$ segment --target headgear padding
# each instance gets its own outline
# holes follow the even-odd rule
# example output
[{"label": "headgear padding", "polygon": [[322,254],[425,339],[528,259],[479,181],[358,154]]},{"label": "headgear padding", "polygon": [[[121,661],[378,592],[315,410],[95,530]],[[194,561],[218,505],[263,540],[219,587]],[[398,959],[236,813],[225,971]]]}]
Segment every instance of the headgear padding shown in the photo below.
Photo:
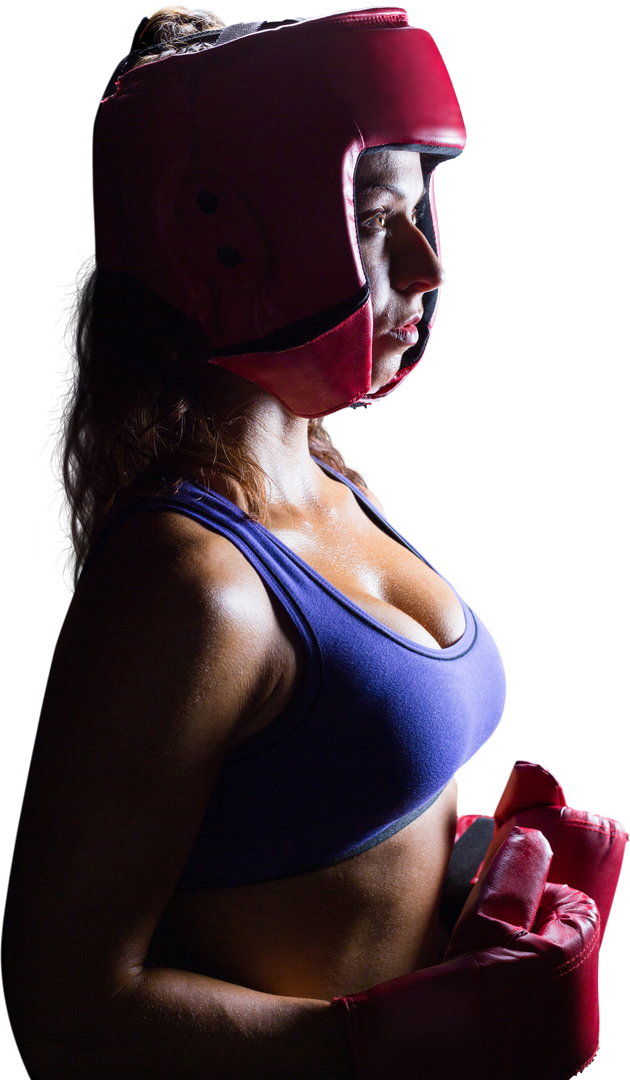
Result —
[{"label": "headgear padding", "polygon": [[[212,361],[268,389],[298,416],[317,417],[389,392],[417,363],[427,343],[438,291],[427,294],[418,344],[405,352],[400,370],[388,385],[370,396],[372,315],[369,289],[362,263],[355,219],[354,178],[358,157],[367,150],[388,147],[420,151],[428,189],[433,165],[462,151],[466,133],[450,78],[432,38],[423,30],[408,27],[405,10],[388,8],[349,12],[267,29],[125,71],[100,106],[96,122],[94,161],[97,264],[109,270],[129,274],[205,328]],[[437,253],[439,249],[430,189],[420,210],[419,226]]]}]

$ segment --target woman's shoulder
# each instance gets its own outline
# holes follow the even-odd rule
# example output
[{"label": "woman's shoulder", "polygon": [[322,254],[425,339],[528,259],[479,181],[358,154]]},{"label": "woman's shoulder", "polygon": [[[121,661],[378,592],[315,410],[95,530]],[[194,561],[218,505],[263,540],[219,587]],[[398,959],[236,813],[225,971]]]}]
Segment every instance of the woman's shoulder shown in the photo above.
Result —
[{"label": "woman's shoulder", "polygon": [[[193,593],[207,605],[229,601],[231,594],[254,593],[258,600],[265,590],[260,578],[236,546],[224,536],[202,525],[192,518],[166,507],[146,511],[146,501],[131,495],[122,499],[116,514],[106,524],[103,541],[99,542],[86,570],[79,580],[77,592],[93,595],[102,590],[110,596],[112,588],[123,591],[120,599],[134,600],[144,591],[155,605],[166,601],[170,610],[180,593],[187,601]],[[239,612],[245,613],[240,599]]]},{"label": "woman's shoulder", "polygon": [[212,685],[221,686],[220,702],[215,702],[213,711],[224,712],[223,723],[236,733],[273,693],[278,682],[288,679],[295,667],[295,651],[262,580],[230,540],[171,510],[144,512],[138,510],[115,527],[79,581],[59,645],[66,637],[71,654],[86,651],[94,680],[104,677],[108,659],[120,668],[126,656],[133,670],[131,677],[136,684],[159,673],[160,680],[189,678],[189,692],[206,698]]}]

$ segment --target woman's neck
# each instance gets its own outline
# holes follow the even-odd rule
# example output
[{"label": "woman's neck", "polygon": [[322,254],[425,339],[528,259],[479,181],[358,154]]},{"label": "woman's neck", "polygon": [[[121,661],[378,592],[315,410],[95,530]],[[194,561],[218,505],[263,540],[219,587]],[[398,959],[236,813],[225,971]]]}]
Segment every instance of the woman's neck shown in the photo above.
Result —
[{"label": "woman's neck", "polygon": [[274,396],[259,386],[237,375],[215,366],[212,370],[206,397],[208,411],[221,431],[230,429],[230,441],[238,446],[247,457],[257,463],[266,476],[268,488],[268,514],[311,504],[321,490],[322,474],[310,456],[308,440],[308,420],[294,415]]}]

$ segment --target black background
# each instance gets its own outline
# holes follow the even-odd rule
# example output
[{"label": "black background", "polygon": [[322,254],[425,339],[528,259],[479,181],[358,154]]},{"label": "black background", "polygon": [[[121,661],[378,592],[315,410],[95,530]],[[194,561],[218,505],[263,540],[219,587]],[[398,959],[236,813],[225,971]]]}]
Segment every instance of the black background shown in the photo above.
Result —
[{"label": "black background", "polygon": [[[470,126],[470,149],[463,160],[442,168],[438,181],[446,264],[451,276],[426,364],[398,396],[367,413],[343,415],[334,421],[335,432],[381,493],[392,517],[441,567],[492,627],[506,655],[512,688],[508,716],[491,745],[460,775],[464,810],[492,810],[512,757],[520,754],[540,759],[559,773],[574,804],[625,818],[627,811],[621,696],[625,670],[618,657],[618,529],[613,422],[616,358],[613,333],[602,321],[609,277],[606,243],[618,210],[611,201],[611,162],[601,171],[601,140],[607,77],[603,30],[498,9],[411,6],[412,18],[433,30],[451,67]],[[59,531],[46,531],[46,482],[38,455],[44,410],[55,404],[63,353],[57,342],[62,295],[81,259],[90,253],[89,155],[97,95],[143,9],[125,0],[114,5],[72,6],[37,15],[38,23],[11,39],[16,65],[5,87],[5,119],[15,132],[4,231],[17,230],[10,280],[5,287],[5,320],[16,332],[6,369],[18,379],[3,425],[8,456],[5,480],[9,578],[18,589],[10,637],[17,650],[6,683],[9,705],[5,727],[8,758],[6,836],[10,836],[52,637],[78,574]],[[604,953],[604,1053],[587,1074],[595,1080],[616,1076],[625,1041],[621,961],[625,954],[625,896],[622,890]],[[248,17],[252,12],[227,6],[226,18]],[[9,1064],[17,1070],[15,1055],[6,1043]]]}]

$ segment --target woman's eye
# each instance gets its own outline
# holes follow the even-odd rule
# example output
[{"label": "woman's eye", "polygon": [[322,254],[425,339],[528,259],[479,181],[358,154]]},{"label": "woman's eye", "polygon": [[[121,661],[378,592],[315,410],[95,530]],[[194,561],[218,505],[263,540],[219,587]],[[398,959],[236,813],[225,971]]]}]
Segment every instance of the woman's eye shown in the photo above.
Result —
[{"label": "woman's eye", "polygon": [[[378,211],[370,217],[366,218],[360,223],[362,228],[374,231],[380,231],[388,227],[388,211]],[[417,228],[421,228],[420,222],[423,209],[422,205],[418,205],[412,212],[411,217],[412,222]]]},{"label": "woman's eye", "polygon": [[361,226],[368,229],[379,230],[386,228],[386,213],[382,211],[379,211],[369,218],[361,222]]}]

